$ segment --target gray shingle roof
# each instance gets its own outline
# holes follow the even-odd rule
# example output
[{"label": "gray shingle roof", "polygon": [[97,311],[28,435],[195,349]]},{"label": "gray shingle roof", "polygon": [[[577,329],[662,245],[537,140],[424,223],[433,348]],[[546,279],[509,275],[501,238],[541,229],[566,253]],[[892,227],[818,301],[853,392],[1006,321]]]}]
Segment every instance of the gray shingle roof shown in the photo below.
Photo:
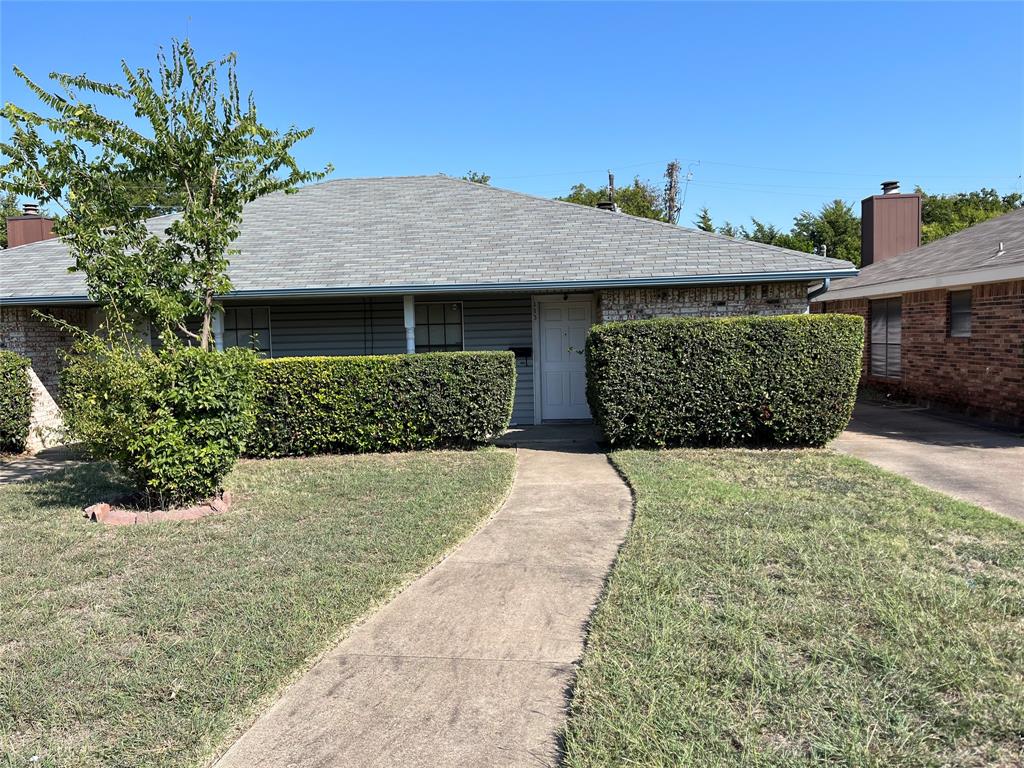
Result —
[{"label": "gray shingle roof", "polygon": [[[971,276],[981,276],[982,271],[990,277],[995,277],[1004,272],[1016,276],[1007,279],[1024,279],[1024,207],[920,247],[908,252],[862,268],[858,276],[835,281],[828,293],[818,296],[817,301],[828,301],[898,291],[905,282],[931,279],[936,286],[963,278],[964,284],[971,284]],[[1004,250],[999,251],[1000,242]]]},{"label": "gray shingle roof", "polygon": [[[232,247],[241,251],[231,259],[230,274],[237,294],[320,293],[360,293],[443,290],[531,289],[641,284],[672,284],[774,279],[810,279],[851,270],[850,263],[490,187],[442,176],[335,180],[307,186],[292,195],[276,193],[246,206],[240,235]],[[85,296],[82,275],[66,272],[70,259],[61,241],[49,240],[0,252],[0,301],[50,300]],[[173,220],[173,216],[151,219],[150,228],[160,231]]]}]

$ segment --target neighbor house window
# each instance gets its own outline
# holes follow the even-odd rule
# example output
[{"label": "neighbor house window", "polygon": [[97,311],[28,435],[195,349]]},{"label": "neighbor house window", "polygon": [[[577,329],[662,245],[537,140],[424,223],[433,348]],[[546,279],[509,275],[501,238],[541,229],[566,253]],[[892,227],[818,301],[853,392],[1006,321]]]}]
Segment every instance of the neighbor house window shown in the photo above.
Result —
[{"label": "neighbor house window", "polygon": [[458,351],[463,350],[463,308],[461,302],[431,302],[429,303],[417,303],[415,307],[415,347],[417,352]]},{"label": "neighbor house window", "polygon": [[971,318],[972,294],[970,290],[950,292],[950,336],[957,337],[969,337],[971,333]]},{"label": "neighbor house window", "polygon": [[226,307],[224,311],[224,338],[223,345],[225,349],[232,347],[246,347],[256,350],[261,356],[270,357],[272,351],[269,309],[265,307]]},{"label": "neighbor house window", "polygon": [[870,341],[870,369],[872,374],[885,377],[898,378],[901,373],[900,363],[901,355],[901,298],[889,298],[870,302],[870,320],[871,324]]}]

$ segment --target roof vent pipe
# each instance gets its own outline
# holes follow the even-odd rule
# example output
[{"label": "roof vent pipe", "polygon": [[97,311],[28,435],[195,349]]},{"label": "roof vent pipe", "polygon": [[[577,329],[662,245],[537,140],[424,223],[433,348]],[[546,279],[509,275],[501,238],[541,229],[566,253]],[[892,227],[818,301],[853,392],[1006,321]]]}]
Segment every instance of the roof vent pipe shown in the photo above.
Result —
[{"label": "roof vent pipe", "polygon": [[881,185],[883,195],[895,194],[899,194],[900,190],[900,186],[897,180],[883,181]]}]

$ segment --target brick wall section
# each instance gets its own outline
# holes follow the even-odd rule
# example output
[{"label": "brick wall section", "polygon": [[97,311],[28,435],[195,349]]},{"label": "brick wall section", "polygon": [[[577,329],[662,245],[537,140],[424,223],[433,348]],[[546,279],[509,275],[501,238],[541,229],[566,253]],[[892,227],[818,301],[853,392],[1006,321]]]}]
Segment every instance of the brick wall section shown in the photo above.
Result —
[{"label": "brick wall section", "polygon": [[808,312],[808,284],[799,282],[761,284],[602,290],[598,293],[599,322],[672,317],[698,316],[771,315],[802,313]]},{"label": "brick wall section", "polygon": [[[867,348],[865,354],[862,382],[925,401],[948,406],[979,416],[1016,425],[1024,424],[1024,281],[1009,281],[972,287],[971,336],[962,338],[949,336],[949,292],[945,290],[921,291],[902,295],[902,319],[901,378],[898,382],[873,376],[869,372]],[[825,311],[870,316],[868,299],[824,302]],[[823,304],[816,304],[813,311],[821,311]]]},{"label": "brick wall section", "polygon": [[68,334],[55,326],[32,315],[35,309],[81,327],[86,327],[86,310],[81,308],[19,307],[0,307],[0,348],[16,352],[30,359],[33,369],[48,392],[56,399],[60,359],[59,351],[70,347],[72,340]]}]

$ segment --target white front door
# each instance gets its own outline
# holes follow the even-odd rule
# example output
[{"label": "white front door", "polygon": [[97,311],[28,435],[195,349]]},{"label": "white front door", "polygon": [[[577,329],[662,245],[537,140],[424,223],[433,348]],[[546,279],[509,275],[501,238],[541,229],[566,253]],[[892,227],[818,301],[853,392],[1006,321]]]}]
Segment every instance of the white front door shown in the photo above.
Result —
[{"label": "white front door", "polygon": [[540,356],[541,419],[546,420],[587,419],[591,417],[586,400],[585,342],[587,333],[592,324],[593,306],[591,300],[538,300]]}]

